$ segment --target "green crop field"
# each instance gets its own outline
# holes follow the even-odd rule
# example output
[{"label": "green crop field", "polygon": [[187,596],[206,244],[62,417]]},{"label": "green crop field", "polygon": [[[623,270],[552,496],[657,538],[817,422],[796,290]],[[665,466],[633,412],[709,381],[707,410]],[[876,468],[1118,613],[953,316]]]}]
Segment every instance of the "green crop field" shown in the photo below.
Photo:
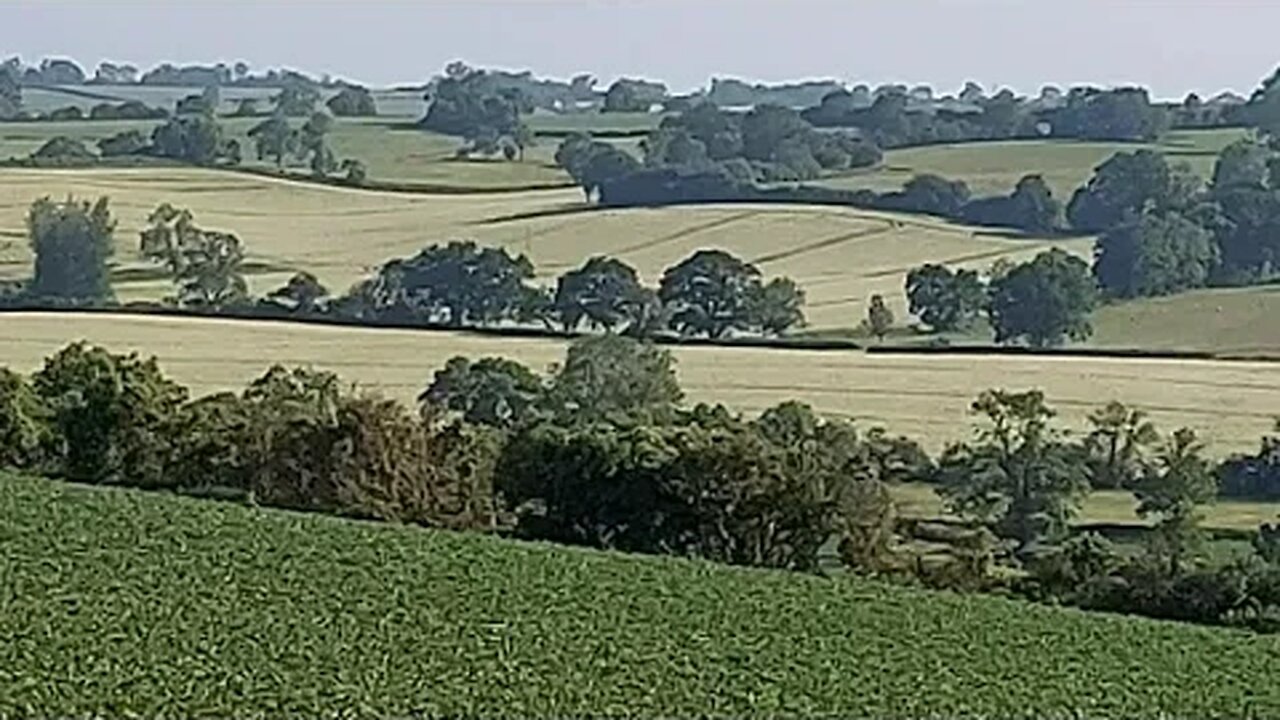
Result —
[{"label": "green crop field", "polygon": [[[1271,428],[1280,404],[1280,363],[1259,362],[1012,356],[904,355],[747,348],[674,347],[680,381],[692,401],[720,402],[749,414],[791,399],[810,403],[821,413],[852,418],[865,427],[877,424],[919,440],[934,452],[946,442],[970,437],[969,402],[985,388],[1042,389],[1070,428],[1084,428],[1086,414],[1113,398],[1144,409],[1167,431],[1186,424],[1201,433],[1213,455],[1256,450],[1259,438]],[[25,371],[38,368],[45,358],[72,340],[85,339],[116,351],[134,350],[158,357],[164,370],[199,394],[241,387],[272,364],[307,365],[336,371],[345,378],[411,403],[436,371],[453,355],[511,357],[539,370],[563,359],[564,341],[454,333],[345,328],[240,320],[188,319],[145,316],[9,313],[0,316],[0,363]]]},{"label": "green crop field", "polygon": [[0,476],[0,637],[0,715],[9,716],[477,716],[730,716],[763,715],[914,717],[1266,717],[1280,713],[1280,639],[1238,632],[1041,607],[997,598],[916,591],[872,582],[720,567],[700,562],[612,554],[287,513],[133,491],[70,486],[47,480]]},{"label": "green crop field", "polygon": [[[254,291],[266,291],[286,280],[290,269],[308,269],[339,292],[389,258],[411,254],[431,244],[462,236],[528,254],[546,281],[595,254],[607,254],[632,263],[649,282],[656,282],[662,271],[701,248],[723,248],[757,264],[765,274],[793,277],[808,293],[808,319],[814,328],[855,327],[865,314],[865,303],[872,293],[884,294],[900,319],[907,316],[902,282],[908,269],[928,261],[983,269],[999,258],[1024,260],[1053,245],[1087,257],[1092,251],[1092,239],[1055,240],[1013,237],[921,217],[840,208],[768,205],[713,205],[598,211],[537,216],[540,212],[579,207],[581,194],[575,189],[455,195],[416,195],[357,191],[202,169],[63,170],[0,169],[0,241],[11,241],[0,258],[7,276],[28,272],[23,223],[28,205],[38,196],[110,196],[119,224],[117,261],[126,267],[137,266],[137,237],[148,213],[163,201],[190,208],[203,226],[235,231],[245,243],[250,257],[273,271],[252,278]],[[116,290],[123,299],[157,297],[165,292],[164,283],[145,280],[119,283]],[[456,172],[478,166],[511,166],[507,163],[443,163]]]},{"label": "green crop field", "polygon": [[980,142],[919,147],[888,151],[881,166],[872,170],[824,180],[823,185],[846,188],[869,188],[882,191],[898,189],[915,174],[930,173],[965,181],[975,195],[1007,194],[1022,176],[1031,173],[1042,174],[1058,199],[1065,203],[1076,189],[1092,176],[1093,169],[1115,153],[1147,148],[1163,152],[1173,162],[1185,161],[1202,177],[1210,177],[1218,151],[1244,134],[1244,130],[1173,131],[1159,144],[1058,141],[1026,141]]}]

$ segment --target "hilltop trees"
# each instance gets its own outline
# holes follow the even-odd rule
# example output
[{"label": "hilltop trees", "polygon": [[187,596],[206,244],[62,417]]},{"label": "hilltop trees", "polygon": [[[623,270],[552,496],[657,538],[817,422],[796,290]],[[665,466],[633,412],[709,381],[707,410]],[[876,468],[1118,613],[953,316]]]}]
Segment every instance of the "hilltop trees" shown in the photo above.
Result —
[{"label": "hilltop trees", "polygon": [[110,212],[108,198],[102,197],[92,204],[70,198],[60,204],[45,197],[32,204],[27,216],[27,226],[31,249],[35,257],[35,271],[29,292],[36,298],[73,302],[99,302],[113,298],[107,264],[114,251],[112,236],[116,226]]},{"label": "hilltop trees", "polygon": [[7,120],[18,116],[21,112],[22,100],[22,91],[18,75],[18,68],[16,62],[8,61],[0,64],[0,120]]},{"label": "hilltop trees", "polygon": [[1005,343],[1023,339],[1033,347],[1045,347],[1059,344],[1068,338],[1076,340],[1086,339],[1093,331],[1088,318],[1098,300],[1094,279],[1083,261],[1058,249],[1054,249],[1037,255],[1032,261],[1014,267],[1005,275],[992,281],[989,292],[989,314],[998,342]]},{"label": "hilltop trees", "polygon": [[534,110],[529,98],[516,88],[502,87],[486,71],[474,69],[460,63],[452,63],[446,70],[445,76],[436,80],[433,90],[425,97],[430,103],[426,114],[419,123],[422,128],[445,134],[460,136],[466,139],[474,151],[497,150],[507,142],[515,149],[514,154],[520,154],[530,138],[527,128],[522,129],[521,114]]}]

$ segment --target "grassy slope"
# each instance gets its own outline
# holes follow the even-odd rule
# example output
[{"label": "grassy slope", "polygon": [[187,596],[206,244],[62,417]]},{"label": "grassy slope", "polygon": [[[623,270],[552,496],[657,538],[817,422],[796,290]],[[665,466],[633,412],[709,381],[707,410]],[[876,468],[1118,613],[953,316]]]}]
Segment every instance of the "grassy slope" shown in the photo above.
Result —
[{"label": "grassy slope", "polygon": [[928,593],[851,580],[833,580],[509,542],[490,538],[356,523],[117,490],[78,488],[48,481],[0,476],[0,578],[0,637],[0,715],[283,715],[287,714],[662,715],[790,713],[893,717],[1031,715],[1236,717],[1280,713],[1280,641],[1272,637],[1036,607],[989,597]]},{"label": "grassy slope", "polygon": [[1157,349],[1203,349],[1245,355],[1280,355],[1280,286],[1261,286],[1247,288],[1197,291],[1166,297],[1125,302],[1100,308],[1093,321],[1096,331],[1091,343],[1101,346],[1133,346]]},{"label": "grassy slope", "polygon": [[[1068,427],[1083,429],[1087,414],[1112,398],[1146,409],[1166,431],[1186,424],[1201,433],[1215,455],[1256,449],[1259,437],[1270,429],[1280,401],[1280,363],[1070,358],[894,355],[745,348],[675,347],[678,374],[691,402],[720,402],[749,414],[791,399],[811,403],[819,412],[852,418],[867,427],[876,424],[919,439],[935,452],[946,442],[971,437],[969,403],[982,390],[1000,386],[1013,390],[1041,387]],[[165,370],[198,393],[240,388],[275,362],[331,369],[350,380],[411,402],[449,357],[499,355],[517,359],[538,370],[563,359],[564,345],[561,341],[448,333],[355,329],[262,322],[126,316],[24,313],[0,315],[0,362],[24,371],[38,368],[44,358],[72,340],[85,339],[119,351],[133,349],[158,357]]]},{"label": "grassy slope", "polygon": [[874,171],[854,174],[824,181],[829,186],[886,190],[896,189],[916,174],[933,173],[966,181],[975,195],[1007,194],[1021,176],[1031,173],[1041,173],[1053,189],[1054,195],[1065,203],[1077,187],[1086,182],[1096,166],[1117,152],[1127,152],[1146,147],[1164,152],[1173,161],[1185,161],[1202,177],[1210,176],[1217,152],[1243,134],[1239,129],[1173,132],[1163,141],[1154,145],[1127,143],[1046,141],[1021,141],[953,144],[901,149],[887,152],[883,164]]}]

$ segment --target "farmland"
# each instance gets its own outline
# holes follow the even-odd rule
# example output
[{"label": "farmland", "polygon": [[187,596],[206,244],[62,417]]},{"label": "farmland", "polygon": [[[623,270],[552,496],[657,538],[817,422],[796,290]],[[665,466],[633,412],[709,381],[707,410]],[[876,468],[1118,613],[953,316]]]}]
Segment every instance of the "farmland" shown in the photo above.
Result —
[{"label": "farmland", "polygon": [[[925,218],[840,208],[766,205],[732,205],[596,211],[536,216],[539,212],[579,206],[581,194],[573,189],[513,193],[425,195],[354,191],[209,170],[151,168],[65,171],[16,169],[0,170],[0,240],[12,241],[3,258],[10,276],[27,272],[24,219],[29,203],[39,196],[110,196],[117,220],[117,261],[125,268],[138,266],[136,239],[148,213],[163,201],[192,209],[202,226],[235,231],[263,271],[251,278],[252,290],[261,293],[281,284],[293,270],[308,270],[339,292],[389,258],[412,254],[430,244],[462,236],[527,254],[547,281],[595,254],[607,254],[629,262],[651,283],[666,268],[701,248],[723,248],[757,264],[766,275],[789,275],[808,293],[808,319],[814,328],[854,326],[861,320],[871,293],[884,293],[900,317],[906,317],[903,277],[910,268],[929,261],[984,268],[999,258],[1025,260],[1053,244],[1085,256],[1091,252],[1092,239],[1054,240],[1015,238]],[[161,297],[168,284],[147,279],[117,283],[116,292],[124,300]]]},{"label": "farmland", "polygon": [[1202,178],[1210,177],[1216,156],[1221,149],[1243,135],[1243,130],[1173,131],[1159,143],[1149,145],[1135,143],[1058,141],[1008,141],[935,145],[887,151],[882,164],[873,170],[830,179],[821,183],[832,187],[869,188],[883,191],[896,189],[916,174],[931,173],[966,181],[975,195],[1007,194],[1023,175],[1040,173],[1052,189],[1055,196],[1065,203],[1077,187],[1088,181],[1095,167],[1117,152],[1129,152],[1146,148],[1164,153],[1171,162],[1185,162]]},{"label": "farmland", "polygon": [[[866,426],[878,424],[918,439],[935,452],[946,442],[968,438],[968,405],[977,393],[988,388],[1041,388],[1069,425],[1080,429],[1088,412],[1112,398],[1146,409],[1166,430],[1185,424],[1202,433],[1214,455],[1256,449],[1257,439],[1271,427],[1280,393],[1280,363],[998,356],[901,355],[744,348],[674,347],[680,381],[692,401],[721,402],[749,414],[790,399],[808,402],[822,413],[853,418]],[[238,388],[273,364],[308,365],[337,372],[348,380],[411,402],[449,357],[499,355],[516,359],[538,370],[563,359],[563,341],[434,332],[358,329],[236,320],[206,320],[132,316],[19,313],[0,316],[0,354],[14,370],[35,370],[48,355],[72,340],[81,338],[119,352],[131,349],[159,357],[164,370],[199,394]]]},{"label": "farmland", "polygon": [[353,522],[120,490],[79,487],[0,475],[0,522],[7,551],[0,558],[5,613],[0,614],[1,715],[62,715],[328,715],[357,709],[366,715],[733,715],[764,714],[905,716],[1269,716],[1280,711],[1280,647],[1274,637],[1038,607],[997,598],[923,592],[858,580],[828,579],[511,542],[488,537]]}]

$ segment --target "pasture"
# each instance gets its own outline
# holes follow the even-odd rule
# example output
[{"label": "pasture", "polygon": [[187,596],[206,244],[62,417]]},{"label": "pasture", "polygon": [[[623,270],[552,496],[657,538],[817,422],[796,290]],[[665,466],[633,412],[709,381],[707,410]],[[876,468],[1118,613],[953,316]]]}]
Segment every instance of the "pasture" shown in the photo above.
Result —
[{"label": "pasture", "polygon": [[965,181],[975,196],[1008,194],[1022,175],[1040,173],[1052,189],[1055,197],[1065,204],[1077,188],[1087,182],[1096,167],[1117,152],[1130,152],[1145,148],[1163,152],[1171,162],[1185,162],[1202,178],[1210,178],[1217,153],[1243,135],[1242,129],[1200,131],[1173,131],[1157,144],[1033,140],[947,144],[889,150],[878,168],[826,179],[820,184],[842,188],[867,188],[881,191],[896,190],[917,174],[931,173]]},{"label": "pasture", "polygon": [[[1165,432],[1185,424],[1201,434],[1213,455],[1256,450],[1259,437],[1270,430],[1280,402],[1280,363],[1024,356],[904,355],[724,347],[674,347],[678,374],[690,402],[719,402],[744,413],[755,413],[787,400],[806,401],[822,414],[851,418],[865,428],[876,425],[915,438],[935,453],[947,442],[970,438],[972,423],[968,404],[987,388],[1042,389],[1069,428],[1083,430],[1087,414],[1112,398],[1148,411]],[[411,403],[450,356],[508,356],[539,370],[563,359],[564,341],[459,333],[343,328],[276,322],[94,314],[23,313],[0,314],[0,360],[19,371],[31,371],[68,342],[83,339],[118,352],[133,350],[158,357],[165,371],[200,395],[240,387],[275,363],[310,366],[335,371],[347,380]]]},{"label": "pasture", "polygon": [[765,715],[915,717],[1244,717],[1280,714],[1280,643],[1270,636],[1037,606],[988,596],[925,592],[868,581],[739,569],[692,561],[613,554],[274,511],[126,490],[70,486],[47,480],[0,475],[0,522],[7,551],[0,555],[5,613],[0,613],[0,715],[359,715],[732,716]]},{"label": "pasture", "polygon": [[1022,261],[1053,245],[1087,257],[1092,239],[1049,240],[1014,237],[926,218],[844,208],[783,205],[713,205],[559,213],[582,207],[578,190],[429,195],[360,191],[227,172],[174,168],[57,170],[6,169],[0,172],[0,241],[10,241],[0,267],[10,277],[30,272],[23,219],[31,201],[42,196],[110,196],[117,221],[117,262],[127,271],[115,288],[122,300],[157,298],[168,292],[167,282],[148,279],[136,251],[138,234],[148,213],[164,201],[193,210],[201,226],[237,232],[258,268],[250,283],[257,294],[279,286],[293,270],[310,270],[338,293],[390,258],[411,255],[429,244],[467,237],[528,255],[546,282],[594,254],[612,255],[633,264],[646,280],[655,284],[663,270],[702,248],[722,248],[757,264],[766,275],[793,277],[807,293],[807,315],[812,328],[855,327],[864,316],[870,294],[883,293],[899,319],[907,316],[903,283],[906,271],[927,261],[983,269],[999,258]]}]

